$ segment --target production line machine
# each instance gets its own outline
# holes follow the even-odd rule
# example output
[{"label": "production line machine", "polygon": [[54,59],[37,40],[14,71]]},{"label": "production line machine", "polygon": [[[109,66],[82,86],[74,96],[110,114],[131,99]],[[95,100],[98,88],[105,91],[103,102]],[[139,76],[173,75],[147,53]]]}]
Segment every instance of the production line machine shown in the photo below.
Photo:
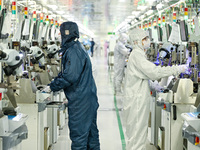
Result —
[{"label": "production line machine", "polygon": [[[151,143],[155,145],[158,149],[165,150],[182,150],[185,142],[184,130],[182,134],[183,118],[188,122],[188,117],[184,117],[183,113],[190,112],[192,107],[197,101],[198,84],[198,80],[199,72],[198,74],[199,66],[198,43],[194,42],[189,38],[188,34],[188,24],[184,21],[178,21],[172,25],[172,34],[168,37],[168,42],[164,42],[159,50],[156,58],[158,59],[159,65],[164,66],[173,65],[188,64],[189,68],[187,74],[182,74],[178,77],[173,77],[162,79],[159,84],[164,87],[159,91],[152,91],[152,95],[153,97],[151,105],[152,108],[151,113]],[[191,145],[191,140],[189,140],[187,145]],[[184,124],[183,130],[188,129]],[[175,34],[181,35],[178,37],[173,34]],[[178,33],[174,31],[178,29]],[[195,128],[197,132],[200,130]],[[192,149],[188,147],[184,150],[188,149]],[[162,28],[166,30],[168,28]],[[177,39],[173,39],[174,36]],[[196,113],[196,119],[198,114]],[[194,146],[195,144],[193,139]],[[195,150],[200,148],[196,148]],[[168,35],[168,29],[167,33]],[[187,135],[189,134],[185,133]]]},{"label": "production line machine", "polygon": [[[19,83],[22,88],[15,93],[18,93],[16,97],[18,103],[22,112],[26,112],[30,118],[27,121],[27,125],[29,133],[29,138],[25,141],[24,141],[22,145],[22,149],[31,149],[35,150],[35,149],[39,150],[48,149],[48,147],[57,142],[58,137],[59,133],[59,128],[62,128],[65,124],[65,110],[66,106],[60,98],[62,92],[48,93],[41,90],[46,87],[42,85],[48,85],[52,79],[47,71],[48,70],[42,70],[47,68],[44,56],[45,56],[43,51],[40,47],[39,41],[36,36],[33,40],[26,42],[31,44],[30,48],[26,47],[27,51],[25,54],[25,60],[28,60],[27,67],[28,73],[30,78],[24,78],[19,80]],[[38,35],[39,30],[31,30],[30,31],[29,35]],[[54,49],[53,47],[52,52],[55,53],[59,48]],[[43,28],[49,28],[46,23]],[[33,22],[34,25],[31,24],[31,28],[35,26],[35,22]],[[53,76],[57,76],[58,72]],[[45,44],[45,41],[41,42]],[[42,32],[46,35],[47,33]],[[34,27],[38,29],[40,28]],[[31,37],[26,37],[29,38]]]},{"label": "production line machine", "polygon": [[[22,66],[23,62],[18,51],[14,49],[10,49],[9,47],[8,36],[0,36],[4,38],[0,38],[2,42],[1,44],[0,42],[0,61],[1,69],[3,66],[3,71],[2,69],[0,70],[1,74],[0,76],[1,80],[1,87],[0,114],[0,122],[1,126],[0,135],[0,149],[5,150],[11,150],[9,149],[16,150],[21,149],[21,145],[23,140],[27,139],[28,133],[26,122],[28,118],[27,114],[20,113],[20,111],[15,98],[13,91],[14,90],[18,89],[19,87],[16,81],[16,78],[22,75]],[[3,21],[1,25],[5,22]],[[6,32],[5,29],[4,32]],[[3,73],[4,70],[4,75]]]},{"label": "production line machine", "polygon": [[200,148],[199,138],[200,138],[200,105],[199,93],[198,92],[197,98],[195,104],[191,106],[190,111],[186,113],[183,113],[181,116],[184,121],[184,123],[182,129],[182,135],[184,139],[183,144],[183,150],[199,150]]},{"label": "production line machine", "polygon": [[151,43],[150,48],[147,52],[147,57],[150,61],[154,62],[157,61],[158,47],[159,46],[158,42],[157,31],[157,27],[151,27],[153,28],[149,28],[148,30],[150,37],[150,39]]},{"label": "production line machine", "polygon": [[15,44],[11,42],[10,41],[11,30],[10,30],[9,26],[11,26],[11,13],[5,8],[1,11],[0,18],[1,19],[0,26],[0,67],[1,65],[0,74],[1,95],[0,106],[0,122],[1,126],[0,135],[0,149],[5,150],[11,150],[9,149],[16,150],[21,149],[21,145],[23,140],[27,139],[28,133],[26,122],[28,118],[27,114],[20,113],[20,109],[17,104],[16,101],[13,91],[19,88],[18,84],[17,83],[17,78],[21,76],[23,73],[22,65],[23,63],[22,57],[21,59],[20,54],[15,48]]},{"label": "production line machine", "polygon": [[191,71],[193,75],[192,77],[195,85],[196,85],[196,88],[194,88],[197,93],[196,100],[195,104],[191,106],[189,111],[182,113],[182,115],[181,116],[184,122],[182,129],[182,135],[184,139],[183,142],[183,150],[200,150],[200,145],[199,141],[200,135],[200,119],[199,121],[200,115],[200,106],[199,83],[198,85],[199,79],[200,62],[199,47],[200,43],[199,38],[199,21],[198,23],[199,18],[197,15],[194,19],[196,24],[195,23],[195,28],[194,33],[190,38],[189,49],[191,58],[191,62],[190,67],[191,65]]},{"label": "production line machine", "polygon": [[[16,86],[17,85],[10,82],[10,77],[8,76],[15,75],[20,75],[22,72],[22,63],[19,54],[16,50],[11,49],[8,49],[0,51],[1,61],[0,59],[1,64],[3,62],[7,64],[7,65],[8,66],[4,67],[4,71],[7,77],[7,82],[8,81],[6,85],[5,82],[1,82],[1,97],[0,106],[1,116],[0,120],[1,124],[0,137],[2,144],[2,150],[17,149],[21,149],[21,141],[27,139],[28,130],[27,129],[26,122],[28,118],[27,114],[19,113],[20,109],[17,104],[14,95],[13,90],[17,88]],[[11,107],[7,107],[9,106],[8,99],[10,102]]]},{"label": "production line machine", "polygon": [[[1,19],[0,26],[0,65],[4,67],[0,71],[1,82],[0,95],[0,123],[2,127],[0,130],[0,149],[5,150],[25,150],[29,149],[36,150],[47,150],[52,144],[56,143],[59,135],[59,131],[66,123],[66,111],[67,101],[63,91],[55,92],[42,91],[58,74],[60,69],[59,57],[58,52],[60,44],[58,37],[59,27],[40,20],[32,18],[28,15],[24,16],[20,13],[17,14],[18,23],[15,22],[16,28],[11,35],[10,29],[5,27],[11,27],[12,22],[11,19],[11,13],[6,10],[8,9],[3,9],[0,18]],[[3,71],[7,77],[3,79]],[[7,107],[12,104],[13,108],[13,109]],[[10,100],[11,104],[8,104]]]}]

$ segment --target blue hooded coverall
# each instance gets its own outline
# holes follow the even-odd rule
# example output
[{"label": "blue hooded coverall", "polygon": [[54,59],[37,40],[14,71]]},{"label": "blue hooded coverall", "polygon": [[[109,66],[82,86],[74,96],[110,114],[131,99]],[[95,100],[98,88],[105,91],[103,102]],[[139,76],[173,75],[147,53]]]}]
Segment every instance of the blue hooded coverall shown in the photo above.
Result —
[{"label": "blue hooded coverall", "polygon": [[62,69],[58,76],[50,83],[50,87],[52,91],[58,91],[63,89],[66,96],[68,100],[68,106],[69,122],[68,122],[70,133],[70,137],[72,141],[71,150],[100,150],[99,135],[99,131],[98,131],[96,122],[97,120],[97,110],[99,106],[98,102],[96,85],[92,74],[92,68],[89,56],[88,55],[79,41],[74,39],[79,38],[79,32],[77,24],[73,22],[65,22],[60,26],[60,30],[62,39],[62,45],[61,49],[62,55]]}]

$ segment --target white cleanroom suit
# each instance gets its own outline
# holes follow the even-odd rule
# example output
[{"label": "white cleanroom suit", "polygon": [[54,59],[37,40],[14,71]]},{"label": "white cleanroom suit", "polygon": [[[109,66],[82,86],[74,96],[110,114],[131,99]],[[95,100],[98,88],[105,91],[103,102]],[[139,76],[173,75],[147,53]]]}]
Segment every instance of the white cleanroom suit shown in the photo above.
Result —
[{"label": "white cleanroom suit", "polygon": [[140,29],[134,29],[130,31],[130,41],[135,44],[137,43],[132,52],[129,58],[129,61],[127,65],[127,71],[125,77],[125,86],[124,93],[125,97],[124,106],[124,112],[127,140],[126,150],[146,150],[145,146],[147,137],[148,120],[149,116],[150,106],[150,90],[148,82],[150,80],[157,80],[161,78],[173,75],[177,75],[182,72],[185,72],[186,69],[185,66],[169,66],[165,67],[157,66],[151,62],[147,60],[144,47],[147,48],[147,42],[142,43],[142,39],[148,36],[144,30]]},{"label": "white cleanroom suit", "polygon": [[125,61],[128,54],[130,50],[124,46],[126,45],[128,39],[128,35],[124,33],[121,33],[120,35],[117,43],[114,50],[114,84],[115,92],[117,93],[119,92],[120,94],[121,90],[122,80],[123,80],[125,67],[126,63]]}]

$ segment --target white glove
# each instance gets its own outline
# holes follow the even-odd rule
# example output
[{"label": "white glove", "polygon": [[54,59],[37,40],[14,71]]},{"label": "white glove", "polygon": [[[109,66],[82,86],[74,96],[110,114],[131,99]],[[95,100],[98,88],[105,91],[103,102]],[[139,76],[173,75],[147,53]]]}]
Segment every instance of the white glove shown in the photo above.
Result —
[{"label": "white glove", "polygon": [[50,93],[51,91],[50,86],[46,86],[42,91],[43,92]]},{"label": "white glove", "polygon": [[157,80],[153,82],[154,81],[149,80],[149,85],[151,90],[155,90],[155,91],[159,92],[163,89],[162,85],[161,87]]},{"label": "white glove", "polygon": [[179,68],[179,72],[181,73],[185,73],[188,69],[188,65],[180,65]]}]

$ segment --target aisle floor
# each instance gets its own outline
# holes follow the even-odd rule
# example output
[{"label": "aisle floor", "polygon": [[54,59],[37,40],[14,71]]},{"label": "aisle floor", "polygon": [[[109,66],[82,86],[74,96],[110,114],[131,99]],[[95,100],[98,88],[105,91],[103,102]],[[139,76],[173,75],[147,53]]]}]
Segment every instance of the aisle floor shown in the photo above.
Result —
[{"label": "aisle floor", "polygon": [[[111,81],[113,72],[109,73],[108,71],[107,62],[107,58],[102,56],[94,57],[94,61],[96,65],[97,75],[95,78],[96,83],[97,87],[98,97],[99,101],[98,118],[97,122],[99,130],[101,150],[122,150],[122,144],[118,122],[115,107],[113,90],[113,86]],[[53,147],[54,150],[68,150],[72,149],[70,147],[71,143],[69,137],[69,133],[67,125],[66,125],[63,130],[60,131],[60,135],[58,141]],[[121,107],[119,102],[118,106]],[[148,150],[151,150],[151,148],[148,148]],[[121,111],[120,114],[121,116]]]}]

